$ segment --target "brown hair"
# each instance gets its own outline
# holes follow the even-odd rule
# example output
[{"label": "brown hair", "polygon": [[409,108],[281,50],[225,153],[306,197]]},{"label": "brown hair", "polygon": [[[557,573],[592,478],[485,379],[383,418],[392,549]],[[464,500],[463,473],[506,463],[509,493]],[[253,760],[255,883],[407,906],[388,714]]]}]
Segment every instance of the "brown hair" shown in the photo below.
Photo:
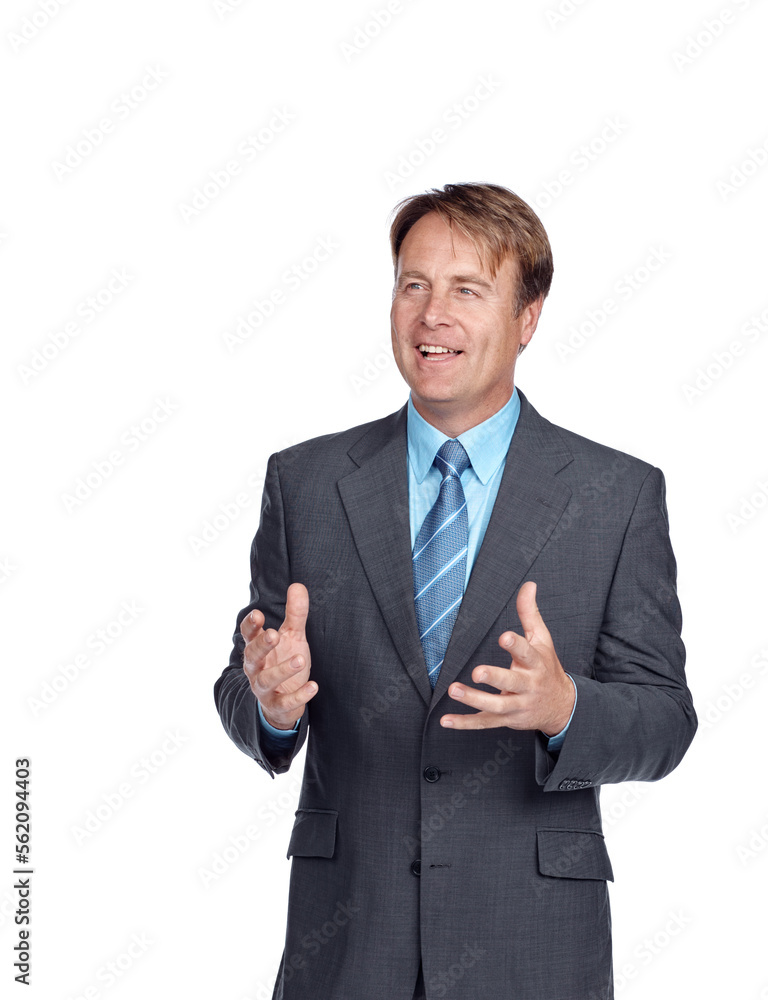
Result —
[{"label": "brown hair", "polygon": [[393,210],[394,217],[390,229],[390,242],[395,270],[403,240],[415,223],[426,214],[434,211],[449,225],[471,240],[494,277],[504,259],[511,255],[518,263],[519,277],[515,307],[517,317],[529,303],[548,295],[554,270],[551,247],[545,230],[539,218],[530,206],[512,191],[502,186],[489,184],[460,183],[452,184],[404,199]]}]

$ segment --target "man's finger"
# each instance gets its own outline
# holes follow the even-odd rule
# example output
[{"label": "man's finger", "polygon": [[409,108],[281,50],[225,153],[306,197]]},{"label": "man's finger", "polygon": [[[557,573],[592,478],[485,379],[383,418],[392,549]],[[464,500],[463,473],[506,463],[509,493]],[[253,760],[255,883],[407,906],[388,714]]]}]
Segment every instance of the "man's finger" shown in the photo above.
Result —
[{"label": "man's finger", "polygon": [[273,629],[259,631],[246,645],[244,659],[244,663],[250,663],[258,667],[262,666],[264,661],[271,650],[277,645],[279,638],[277,631]]},{"label": "man's finger", "polygon": [[447,715],[441,716],[440,721],[441,725],[445,728],[449,728],[469,730],[486,729],[503,727],[508,724],[498,716],[484,712],[456,715]]},{"label": "man's finger", "polygon": [[[471,674],[472,680],[475,684],[483,684],[496,689],[503,694],[513,693],[517,694],[526,690],[529,682],[526,675],[511,668],[500,667],[484,664],[474,667]],[[449,688],[449,693],[455,688],[468,687],[468,685],[458,683]]]},{"label": "man's finger", "polygon": [[449,687],[448,693],[451,698],[489,715],[505,715],[514,709],[515,705],[516,694],[506,691],[500,694],[495,694],[465,685],[454,684]]},{"label": "man's finger", "polygon": [[[317,685],[313,682],[309,682],[293,692],[277,694],[272,697],[271,711],[275,713],[275,710],[290,713],[306,705],[314,696],[317,692]],[[269,721],[269,711],[262,702],[262,707],[265,717]]]},{"label": "man's finger", "polygon": [[252,683],[253,687],[258,688],[259,692],[273,691],[285,684],[285,690],[292,690],[300,684],[306,682],[308,676],[306,658],[299,654],[293,654],[280,662],[267,667],[263,665],[264,661],[254,661],[248,658],[244,661],[244,668]]},{"label": "man's finger", "polygon": [[307,589],[303,584],[293,583],[288,587],[286,598],[285,615],[283,627],[304,634],[306,623],[309,610],[309,597]]},{"label": "man's finger", "polygon": [[535,667],[541,662],[541,652],[531,644],[528,639],[513,632],[505,632],[500,636],[498,641],[500,646],[513,660],[512,666]]},{"label": "man's finger", "polygon": [[529,640],[534,634],[538,637],[545,638],[549,636],[548,630],[539,611],[536,601],[537,585],[532,581],[527,581],[519,590],[516,603],[517,613],[526,636]]},{"label": "man's finger", "polygon": [[251,641],[258,633],[264,625],[265,619],[263,613],[257,609],[255,609],[243,618],[240,627],[240,631],[247,642]]}]

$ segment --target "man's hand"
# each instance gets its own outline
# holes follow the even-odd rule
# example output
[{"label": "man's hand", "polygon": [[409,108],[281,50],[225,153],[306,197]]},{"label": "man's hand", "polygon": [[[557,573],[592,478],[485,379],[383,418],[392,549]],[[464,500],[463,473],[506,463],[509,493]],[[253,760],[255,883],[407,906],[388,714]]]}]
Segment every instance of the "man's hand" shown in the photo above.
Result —
[{"label": "man's hand", "polygon": [[305,633],[309,604],[308,592],[304,584],[294,583],[289,586],[286,597],[285,620],[278,630],[262,628],[266,619],[261,611],[255,609],[242,621],[240,631],[246,641],[243,668],[248,678],[253,693],[260,703],[266,721],[275,728],[290,730],[303,714],[305,705],[318,692],[317,684],[308,680],[310,669],[310,653]]},{"label": "man's hand", "polygon": [[457,683],[451,685],[448,692],[451,697],[480,710],[473,714],[449,715],[440,717],[442,726],[460,729],[481,729],[505,726],[517,730],[539,730],[550,737],[559,733],[568,722],[575,700],[574,685],[561,666],[550,635],[536,605],[536,584],[529,580],[520,589],[516,603],[518,615],[525,633],[525,638],[508,631],[499,636],[499,645],[510,653],[512,660],[510,669],[481,664],[472,671],[472,681],[498,688],[501,694],[493,694]]}]

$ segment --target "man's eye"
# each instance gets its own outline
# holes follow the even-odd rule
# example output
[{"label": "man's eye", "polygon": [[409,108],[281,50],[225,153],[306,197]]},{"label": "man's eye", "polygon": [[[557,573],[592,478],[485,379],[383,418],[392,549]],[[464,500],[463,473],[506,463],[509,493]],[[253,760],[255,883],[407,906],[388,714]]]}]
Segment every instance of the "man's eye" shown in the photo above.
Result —
[{"label": "man's eye", "polygon": [[416,282],[412,282],[406,285],[406,289],[411,289],[420,288],[422,287],[420,283]]},{"label": "man's eye", "polygon": [[460,292],[466,292],[470,294],[470,295],[474,295],[475,294],[474,290],[464,287],[459,289]]}]

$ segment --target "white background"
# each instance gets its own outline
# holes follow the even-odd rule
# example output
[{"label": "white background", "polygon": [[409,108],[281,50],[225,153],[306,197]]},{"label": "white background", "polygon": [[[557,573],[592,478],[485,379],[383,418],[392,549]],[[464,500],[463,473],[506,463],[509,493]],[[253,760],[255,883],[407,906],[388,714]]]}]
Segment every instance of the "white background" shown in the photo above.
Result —
[{"label": "white background", "polygon": [[[16,756],[32,760],[32,998],[268,998],[282,947],[289,863],[285,858],[302,763],[274,782],[227,740],[214,709],[211,687],[227,661],[236,612],[248,601],[248,560],[267,455],[287,444],[392,412],[407,396],[387,349],[391,277],[386,218],[398,198],[453,180],[507,184],[538,208],[553,244],[557,275],[536,336],[518,365],[517,382],[538,410],[555,422],[651,461],[664,470],[699,733],[681,767],[661,783],[604,788],[605,825],[616,876],[612,891],[617,996],[628,999],[727,995],[752,1000],[768,997],[764,917],[768,832],[763,770],[768,633],[764,588],[768,492],[764,376],[768,317],[765,285],[768,131],[764,109],[766,3],[646,0],[642,5],[596,0],[511,4],[405,0],[387,10],[384,2],[309,3],[7,0],[2,9],[2,192],[0,256],[4,359],[0,373],[5,478],[0,545],[0,612],[3,624],[2,770],[6,801],[0,872],[0,983],[13,984],[13,770]],[[249,311],[255,317],[241,344],[226,341]],[[283,295],[267,320],[253,310],[277,290]],[[247,159],[241,144],[261,131],[262,148]],[[337,246],[325,261],[312,257],[320,238]],[[282,275],[298,263],[303,278],[289,286]],[[611,316],[595,313],[609,297],[618,304]],[[100,312],[88,313],[87,299],[101,292]],[[653,252],[663,265],[643,271]]]}]

